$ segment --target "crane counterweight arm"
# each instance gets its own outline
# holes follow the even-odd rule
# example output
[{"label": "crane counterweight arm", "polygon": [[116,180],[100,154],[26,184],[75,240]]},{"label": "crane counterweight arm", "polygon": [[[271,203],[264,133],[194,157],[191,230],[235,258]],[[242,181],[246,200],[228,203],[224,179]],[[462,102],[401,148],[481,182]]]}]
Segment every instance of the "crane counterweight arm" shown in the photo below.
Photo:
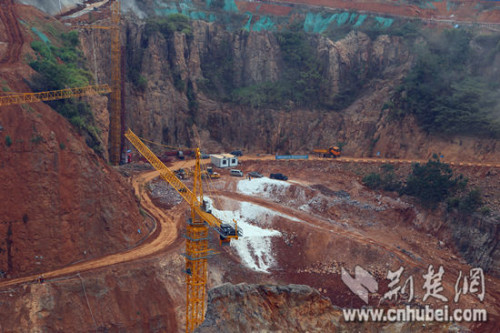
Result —
[{"label": "crane counterweight arm", "polygon": [[206,212],[201,208],[201,204],[195,194],[167,167],[157,157],[129,128],[125,134],[125,136],[134,146],[150,163],[160,174],[160,176],[172,186],[181,196],[184,200],[190,204],[194,203],[193,208],[197,214],[201,217],[203,221],[207,222],[210,226],[220,230],[222,222],[211,214]]}]

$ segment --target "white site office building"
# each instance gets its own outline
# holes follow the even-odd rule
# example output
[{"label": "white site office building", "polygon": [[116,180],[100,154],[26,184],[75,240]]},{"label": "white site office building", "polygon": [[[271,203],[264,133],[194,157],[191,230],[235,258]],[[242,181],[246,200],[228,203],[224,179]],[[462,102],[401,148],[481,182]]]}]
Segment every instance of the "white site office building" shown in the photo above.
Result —
[{"label": "white site office building", "polygon": [[222,168],[229,167],[233,167],[238,165],[238,158],[235,156],[231,154],[212,154],[211,157],[211,161],[214,166]]}]

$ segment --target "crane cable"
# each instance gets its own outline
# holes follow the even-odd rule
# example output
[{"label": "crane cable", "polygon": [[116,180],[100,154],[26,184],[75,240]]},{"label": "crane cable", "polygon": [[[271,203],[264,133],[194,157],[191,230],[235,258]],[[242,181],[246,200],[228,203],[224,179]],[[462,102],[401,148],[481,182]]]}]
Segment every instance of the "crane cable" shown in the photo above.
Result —
[{"label": "crane cable", "polygon": [[90,305],[87,295],[86,290],[83,279],[80,274],[80,272],[78,272],[77,275],[80,279],[81,283],[84,293],[89,310],[95,326],[97,332],[98,329],[98,326],[91,308]]},{"label": "crane cable", "polygon": [[[211,198],[213,198],[214,204],[215,202],[219,208],[220,206],[220,210],[218,210],[221,214],[223,218],[223,220],[227,221],[231,220],[228,217],[228,212],[222,208],[222,202],[220,198],[220,196],[215,193],[213,193],[218,191],[213,184],[215,184],[214,183],[210,176],[209,176],[206,164],[203,165],[204,171],[206,171],[207,179],[205,179],[205,181],[207,185],[207,189]],[[214,208],[216,207],[211,207]]]},{"label": "crane cable", "polygon": [[[201,167],[205,173],[206,177],[205,182],[206,183],[208,192],[210,196],[220,209],[219,211],[224,219],[224,220],[228,220],[226,211],[222,209],[222,204],[221,200],[219,196],[214,194],[213,192],[217,191],[217,190],[213,184],[213,181],[210,174],[208,173],[208,169],[207,164],[201,164],[200,162]],[[199,146],[201,151],[201,139],[199,135],[199,133],[196,129],[196,133],[198,141],[198,145]],[[215,208],[215,204],[213,204],[213,209]],[[211,190],[213,189],[214,191]]]},{"label": "crane cable", "polygon": [[95,74],[94,81],[95,79],[95,84],[97,85],[99,84],[98,77],[97,63],[96,56],[95,40],[95,36],[94,31],[91,30],[92,47],[93,53],[94,70]]}]

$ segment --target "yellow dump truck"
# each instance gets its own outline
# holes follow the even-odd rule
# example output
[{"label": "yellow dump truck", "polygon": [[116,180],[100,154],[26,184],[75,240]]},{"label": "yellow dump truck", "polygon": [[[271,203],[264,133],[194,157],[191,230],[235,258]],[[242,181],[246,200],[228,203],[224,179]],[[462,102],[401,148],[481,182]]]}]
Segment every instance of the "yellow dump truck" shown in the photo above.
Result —
[{"label": "yellow dump truck", "polygon": [[322,157],[336,158],[341,156],[341,151],[339,147],[335,146],[334,146],[327,149],[313,149],[313,153],[315,153]]}]

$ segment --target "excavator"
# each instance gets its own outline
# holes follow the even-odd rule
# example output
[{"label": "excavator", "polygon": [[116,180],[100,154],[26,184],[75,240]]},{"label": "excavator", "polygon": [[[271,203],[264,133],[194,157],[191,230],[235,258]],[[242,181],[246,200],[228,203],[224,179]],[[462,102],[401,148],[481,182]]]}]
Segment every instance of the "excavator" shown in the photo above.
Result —
[{"label": "excavator", "polygon": [[216,231],[220,239],[220,245],[229,244],[231,240],[237,240],[242,233],[237,227],[237,223],[234,219],[232,224],[223,222],[212,214],[203,198],[203,191],[201,177],[200,149],[195,149],[195,163],[193,179],[193,190],[191,190],[177,177],[175,173],[163,164],[160,160],[129,128],[124,135],[132,144],[150,163],[159,173],[162,178],[173,187],[186,202],[190,205],[191,213],[187,223],[185,238],[186,238],[185,268],[187,289],[186,294],[186,333],[192,332],[203,322],[205,315],[206,287],[207,279],[207,259],[214,254],[213,250],[208,248],[208,230],[209,226]]},{"label": "excavator", "polygon": [[339,147],[335,146],[334,146],[327,149],[313,149],[313,152],[318,154],[319,156],[331,158],[336,158],[341,156],[341,150]]}]

